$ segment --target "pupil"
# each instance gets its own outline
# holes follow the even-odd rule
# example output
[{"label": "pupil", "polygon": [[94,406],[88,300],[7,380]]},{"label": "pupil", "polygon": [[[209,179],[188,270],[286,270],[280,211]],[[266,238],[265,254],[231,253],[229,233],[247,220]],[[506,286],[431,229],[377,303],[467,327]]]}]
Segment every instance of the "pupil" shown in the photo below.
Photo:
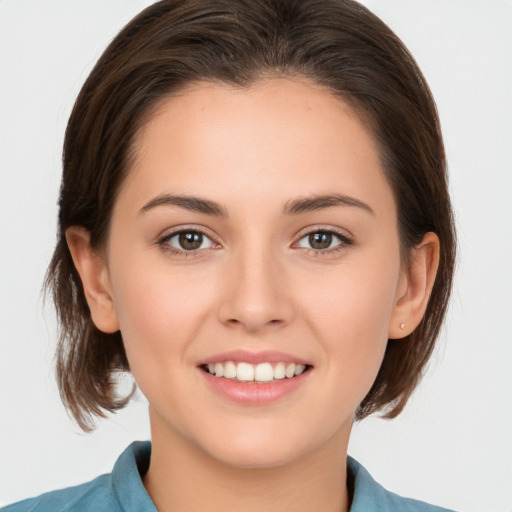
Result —
[{"label": "pupil", "polygon": [[332,240],[332,236],[330,233],[326,233],[318,232],[320,233],[309,234],[309,242],[312,248],[317,249],[324,249],[328,248],[331,244]]},{"label": "pupil", "polygon": [[181,247],[186,250],[195,250],[199,248],[202,244],[203,235],[201,233],[193,232],[188,232],[179,234],[179,242]]}]

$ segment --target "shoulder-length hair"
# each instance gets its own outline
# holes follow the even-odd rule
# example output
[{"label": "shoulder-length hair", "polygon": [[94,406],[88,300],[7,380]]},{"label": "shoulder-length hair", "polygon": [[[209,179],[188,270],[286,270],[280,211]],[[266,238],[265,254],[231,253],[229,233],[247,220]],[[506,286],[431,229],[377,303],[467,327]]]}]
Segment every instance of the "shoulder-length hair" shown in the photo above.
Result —
[{"label": "shoulder-length hair", "polygon": [[438,114],[429,88],[415,61],[396,35],[370,11],[353,0],[163,0],[145,9],[122,30],[104,52],[82,88],[71,114],[65,137],[57,246],[47,273],[46,286],[52,291],[61,325],[60,339],[57,351],[57,374],[62,400],[83,430],[92,429],[92,418],[123,407],[131,397],[116,394],[116,372],[129,370],[121,333],[105,334],[94,326],[79,278],[66,243],[65,230],[74,224],[88,229],[93,248],[104,244],[117,193],[129,170],[133,141],[144,121],[165,97],[191,83],[208,80],[246,88],[262,77],[302,76],[328,88],[352,107],[378,143],[383,167],[397,205],[402,261],[407,266],[411,249],[430,231],[436,233],[441,243],[440,266],[424,318],[414,332],[402,340],[389,340],[382,365],[373,386],[356,411],[358,420],[380,409],[388,419],[400,413],[418,382],[429,360],[444,317],[451,288],[455,254],[455,234],[447,185],[446,164]]}]

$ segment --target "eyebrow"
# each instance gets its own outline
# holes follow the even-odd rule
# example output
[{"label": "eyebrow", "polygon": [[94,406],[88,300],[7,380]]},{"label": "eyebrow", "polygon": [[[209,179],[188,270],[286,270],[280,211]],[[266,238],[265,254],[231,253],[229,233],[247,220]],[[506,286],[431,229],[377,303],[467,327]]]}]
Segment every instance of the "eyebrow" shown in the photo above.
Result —
[{"label": "eyebrow", "polygon": [[375,213],[369,205],[358,199],[349,196],[337,194],[332,194],[330,195],[316,195],[289,201],[284,205],[283,214],[288,215],[296,215],[308,212],[339,206],[346,206],[359,208],[373,215]]},{"label": "eyebrow", "polygon": [[[337,194],[329,195],[316,195],[308,197],[291,200],[286,203],[282,211],[283,215],[298,215],[309,212],[339,206],[346,206],[359,208],[369,213],[374,214],[374,212],[369,205],[358,199],[349,196]],[[225,208],[217,202],[193,196],[183,195],[161,194],[146,203],[139,211],[142,213],[160,206],[177,206],[188,210],[219,217],[227,217],[228,214]]]},{"label": "eyebrow", "polygon": [[219,203],[193,196],[165,194],[161,194],[147,202],[141,209],[140,212],[143,213],[159,206],[177,206],[188,210],[215,216],[223,217],[227,217],[227,212]]}]

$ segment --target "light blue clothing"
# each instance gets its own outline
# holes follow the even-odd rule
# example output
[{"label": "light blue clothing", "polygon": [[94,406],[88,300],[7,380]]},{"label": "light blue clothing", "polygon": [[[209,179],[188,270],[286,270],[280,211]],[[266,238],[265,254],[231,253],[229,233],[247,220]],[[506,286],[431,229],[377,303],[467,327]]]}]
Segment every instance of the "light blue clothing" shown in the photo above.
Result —
[{"label": "light blue clothing", "polygon": [[[3,508],[1,512],[148,512],[157,512],[142,483],[141,476],[148,470],[151,450],[151,442],[134,442],[122,453],[115,465],[111,474],[101,476],[85,484],[47,493],[35,498],[28,499]],[[350,512],[450,512],[444,509],[418,501],[404,498],[383,489],[357,461],[349,457],[348,461],[349,477],[353,491],[353,499]]]}]

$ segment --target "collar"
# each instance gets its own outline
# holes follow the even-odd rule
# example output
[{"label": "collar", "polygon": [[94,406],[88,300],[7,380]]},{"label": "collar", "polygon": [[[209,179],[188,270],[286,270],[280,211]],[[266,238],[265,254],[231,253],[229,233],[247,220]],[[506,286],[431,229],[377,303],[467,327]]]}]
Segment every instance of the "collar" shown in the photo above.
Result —
[{"label": "collar", "polygon": [[148,441],[136,441],[128,446],[115,463],[111,476],[111,485],[113,492],[120,504],[123,511],[128,512],[136,511],[139,512],[158,512],[146,491],[142,482],[142,476],[148,471],[151,452],[151,443]]},{"label": "collar", "polygon": [[[151,453],[151,443],[147,441],[136,441],[126,448],[117,461],[112,471],[110,484],[114,494],[125,512],[158,512],[143,486],[142,477],[148,469]],[[396,512],[400,511],[435,512],[445,510],[413,500],[403,498],[386,490],[374,480],[365,468],[349,455],[347,462],[347,475],[349,486],[353,494],[350,512]]]}]

